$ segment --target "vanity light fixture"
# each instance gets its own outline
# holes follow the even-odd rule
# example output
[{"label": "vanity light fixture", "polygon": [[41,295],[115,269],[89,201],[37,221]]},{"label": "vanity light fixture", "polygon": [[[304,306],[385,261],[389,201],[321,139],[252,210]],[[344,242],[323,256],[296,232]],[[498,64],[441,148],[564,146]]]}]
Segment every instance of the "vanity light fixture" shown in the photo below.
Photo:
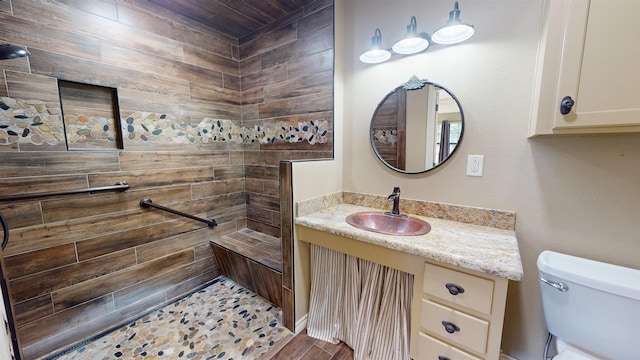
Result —
[{"label": "vanity light fixture", "polygon": [[449,14],[449,19],[447,24],[435,31],[431,39],[435,43],[448,45],[458,43],[466,40],[473,36],[475,31],[473,26],[462,22],[460,19],[460,13],[458,1],[456,1],[453,9]]},{"label": "vanity light fixture", "polygon": [[[458,1],[455,1],[454,8],[449,14],[449,19],[446,25],[439,28],[431,37],[426,32],[418,33],[416,17],[412,16],[405,35],[402,39],[394,43],[391,50],[396,54],[405,55],[411,55],[426,51],[430,45],[430,41],[439,44],[447,45],[454,44],[464,41],[473,36],[474,32],[474,26],[463,23],[460,19],[460,13]],[[388,49],[382,48],[382,40],[381,31],[377,28],[372,38],[370,48],[365,52],[360,55],[360,61],[370,64],[376,64],[386,61],[391,58],[392,54]]]},{"label": "vanity light fixture", "polygon": [[404,38],[398,41],[392,46],[392,50],[396,53],[404,55],[409,55],[418,53],[428,48],[429,44],[428,35],[429,34],[423,33],[418,34],[416,30],[417,26],[416,20],[415,16],[412,16],[410,23],[407,27],[407,31]]},{"label": "vanity light fixture", "polygon": [[359,58],[361,62],[372,64],[380,63],[386,61],[391,57],[391,53],[387,50],[381,48],[382,38],[380,30],[377,28],[374,33],[374,35],[371,40],[371,44],[369,50],[361,54]]}]

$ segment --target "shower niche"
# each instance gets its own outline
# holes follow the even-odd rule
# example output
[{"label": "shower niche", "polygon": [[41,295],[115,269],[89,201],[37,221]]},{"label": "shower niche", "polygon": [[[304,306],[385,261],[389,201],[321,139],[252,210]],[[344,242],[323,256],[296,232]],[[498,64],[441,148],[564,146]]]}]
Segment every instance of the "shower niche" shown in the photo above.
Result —
[{"label": "shower niche", "polygon": [[64,131],[67,150],[74,151],[82,150],[86,151],[95,150],[117,150],[124,149],[121,126],[117,89],[114,88],[62,80],[58,80],[59,95],[63,118]]}]

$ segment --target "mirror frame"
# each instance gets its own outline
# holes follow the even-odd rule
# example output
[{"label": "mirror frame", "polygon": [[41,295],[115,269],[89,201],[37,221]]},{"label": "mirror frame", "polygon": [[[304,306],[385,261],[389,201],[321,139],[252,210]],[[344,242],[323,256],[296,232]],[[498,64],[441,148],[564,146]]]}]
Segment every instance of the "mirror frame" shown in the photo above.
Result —
[{"label": "mirror frame", "polygon": [[[370,142],[372,148],[378,159],[387,167],[397,172],[405,174],[422,174],[433,170],[450,160],[455,153],[463,139],[465,118],[463,110],[459,100],[450,90],[437,83],[430,82],[426,79],[421,79],[414,75],[413,75],[408,81],[395,88],[390,92],[386,94],[382,100],[378,104],[372,116],[369,128]],[[375,145],[374,132],[374,121],[378,111],[387,99],[399,89],[403,88],[408,91],[421,89],[427,85],[432,85],[447,92],[456,103],[460,112],[461,123],[462,123],[459,140],[457,145],[451,152],[446,159],[432,167],[421,171],[408,171],[401,169],[395,167],[386,162],[378,151]]]}]

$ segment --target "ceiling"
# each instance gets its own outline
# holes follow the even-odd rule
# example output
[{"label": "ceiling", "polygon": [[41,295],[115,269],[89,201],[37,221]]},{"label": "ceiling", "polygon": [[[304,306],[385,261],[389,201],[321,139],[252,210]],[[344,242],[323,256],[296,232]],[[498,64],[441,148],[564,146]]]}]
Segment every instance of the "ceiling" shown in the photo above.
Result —
[{"label": "ceiling", "polygon": [[301,9],[305,5],[315,0],[148,0],[152,3],[200,23],[234,38],[239,39],[261,28],[266,25]]}]

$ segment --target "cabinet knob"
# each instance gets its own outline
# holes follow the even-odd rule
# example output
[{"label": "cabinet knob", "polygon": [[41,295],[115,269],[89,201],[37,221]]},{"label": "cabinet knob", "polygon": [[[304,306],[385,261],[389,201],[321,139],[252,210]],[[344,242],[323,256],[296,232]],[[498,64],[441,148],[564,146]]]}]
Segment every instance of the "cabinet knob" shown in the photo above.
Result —
[{"label": "cabinet knob", "polygon": [[446,332],[452,334],[452,333],[460,331],[460,328],[456,325],[453,323],[446,321],[442,321],[442,325],[444,326]]},{"label": "cabinet knob", "polygon": [[575,101],[569,96],[565,96],[561,101],[560,108],[560,112],[563,116],[564,115],[568,114],[571,110],[575,103]]},{"label": "cabinet knob", "polygon": [[438,358],[438,360],[451,360],[450,358],[445,356],[439,355]]},{"label": "cabinet knob", "polygon": [[455,296],[456,295],[463,293],[464,293],[465,289],[460,286],[453,283],[446,283],[445,286],[448,290],[450,294]]}]

